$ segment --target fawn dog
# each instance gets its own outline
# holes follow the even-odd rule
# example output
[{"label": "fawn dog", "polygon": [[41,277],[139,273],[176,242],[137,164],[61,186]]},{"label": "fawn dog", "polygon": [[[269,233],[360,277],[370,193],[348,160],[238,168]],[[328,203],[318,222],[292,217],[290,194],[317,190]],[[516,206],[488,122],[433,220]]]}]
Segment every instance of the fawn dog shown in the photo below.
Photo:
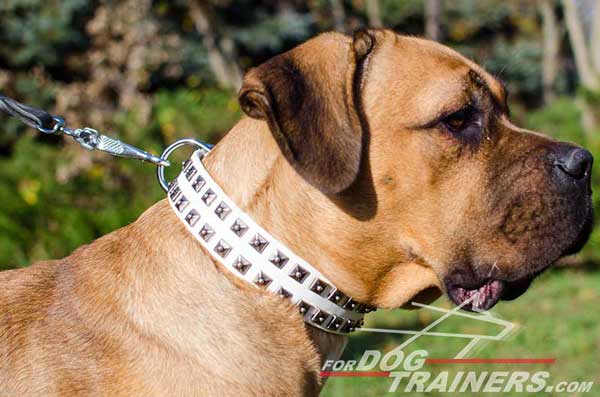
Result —
[{"label": "fawn dog", "polygon": [[[441,44],[380,30],[364,30],[351,37],[337,33],[325,33],[247,72],[238,97],[246,115],[202,161],[229,197],[262,226],[358,301],[381,308],[399,308],[411,300],[430,301],[445,292],[458,305],[477,294],[479,298],[463,307],[468,310],[487,310],[501,299],[514,299],[526,290],[533,278],[561,257],[580,250],[592,228],[590,177],[592,158],[587,150],[517,127],[509,121],[505,88],[481,67]],[[317,395],[323,384],[319,371],[325,357],[340,355],[347,338],[307,326],[292,303],[236,278],[213,260],[178,220],[165,199],[147,210],[137,221],[76,250],[67,258],[37,263],[28,268],[0,273],[0,396],[38,395],[277,396]]]}]

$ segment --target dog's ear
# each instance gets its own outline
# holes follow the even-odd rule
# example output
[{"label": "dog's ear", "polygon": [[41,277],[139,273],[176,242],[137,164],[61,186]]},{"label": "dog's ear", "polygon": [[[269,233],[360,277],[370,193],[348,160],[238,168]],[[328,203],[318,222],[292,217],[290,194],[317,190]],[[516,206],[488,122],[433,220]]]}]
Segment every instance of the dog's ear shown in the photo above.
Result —
[{"label": "dog's ear", "polygon": [[359,112],[362,66],[375,44],[375,34],[369,31],[362,31],[355,34],[353,39],[343,35],[334,33],[321,35],[288,52],[275,57],[248,72],[245,76],[239,99],[243,111],[251,117],[266,120],[285,157],[307,181],[325,193],[339,193],[351,185],[359,172],[363,140],[363,136]]}]

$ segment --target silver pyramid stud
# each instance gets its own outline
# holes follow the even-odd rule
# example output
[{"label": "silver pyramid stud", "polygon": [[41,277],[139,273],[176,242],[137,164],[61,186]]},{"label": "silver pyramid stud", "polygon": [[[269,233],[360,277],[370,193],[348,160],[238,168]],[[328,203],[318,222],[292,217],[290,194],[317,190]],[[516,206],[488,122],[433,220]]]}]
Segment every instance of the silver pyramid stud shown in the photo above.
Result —
[{"label": "silver pyramid stud", "polygon": [[340,317],[334,316],[332,316],[331,321],[328,323],[327,327],[328,329],[337,330],[341,327],[344,322],[344,319]]},{"label": "silver pyramid stud", "polygon": [[251,266],[250,262],[249,262],[242,256],[238,256],[238,257],[234,263],[233,266],[236,270],[242,274],[245,274],[247,271]]},{"label": "silver pyramid stud", "polygon": [[177,197],[181,192],[179,187],[178,186],[177,180],[173,180],[175,181],[172,181],[169,187],[169,196],[171,200],[175,200]]},{"label": "silver pyramid stud", "polygon": [[311,320],[315,323],[319,324],[319,325],[324,323],[325,321],[330,315],[326,312],[322,310],[317,310],[313,315],[311,318]]},{"label": "silver pyramid stud", "polygon": [[299,313],[303,315],[307,313],[312,307],[311,305],[303,301],[301,301],[298,303]]},{"label": "silver pyramid stud", "polygon": [[231,246],[226,242],[224,240],[220,240],[215,247],[214,250],[218,255],[224,258],[228,255],[231,250]]},{"label": "silver pyramid stud", "polygon": [[216,198],[216,194],[210,189],[209,189],[202,195],[201,199],[206,205],[210,205],[214,200]]},{"label": "silver pyramid stud", "polygon": [[316,279],[312,284],[310,288],[311,290],[312,291],[320,295],[325,295],[330,291],[328,291],[331,287],[326,283],[320,279]]},{"label": "silver pyramid stud", "polygon": [[242,237],[245,233],[248,228],[246,224],[239,219],[236,219],[236,220],[232,225],[230,229],[239,237]]},{"label": "silver pyramid stud", "polygon": [[372,306],[369,306],[365,304],[361,305],[360,305],[359,309],[357,309],[358,312],[363,313],[368,313],[376,311],[376,308]]},{"label": "silver pyramid stud", "polygon": [[205,224],[199,232],[200,237],[205,241],[208,242],[215,232],[214,231],[208,224]]},{"label": "silver pyramid stud", "polygon": [[249,244],[257,251],[262,253],[264,249],[268,244],[268,243],[261,235],[257,233],[250,241]]},{"label": "silver pyramid stud", "polygon": [[345,321],[340,329],[341,332],[345,332],[346,333],[354,331],[354,321],[349,319]]},{"label": "silver pyramid stud", "polygon": [[280,287],[278,291],[279,296],[281,296],[283,298],[287,298],[291,297],[291,293],[286,290],[285,289]]},{"label": "silver pyramid stud", "polygon": [[296,265],[289,274],[293,279],[300,283],[301,283],[307,278],[310,273],[299,265]]},{"label": "silver pyramid stud", "polygon": [[282,268],[283,268],[288,261],[289,259],[288,257],[278,250],[270,257],[269,261],[277,267],[281,269]]},{"label": "silver pyramid stud", "polygon": [[351,298],[349,298],[342,306],[343,308],[353,310],[357,307],[357,303]]},{"label": "silver pyramid stud", "polygon": [[183,212],[183,211],[187,206],[189,203],[189,202],[186,197],[182,195],[175,203],[175,207],[179,212]]},{"label": "silver pyramid stud", "polygon": [[194,227],[200,217],[199,213],[194,209],[193,209],[189,211],[189,213],[185,216],[185,220],[190,226]]},{"label": "silver pyramid stud", "polygon": [[199,192],[205,184],[205,180],[200,176],[198,176],[194,181],[192,184],[192,188],[196,191],[194,192]]},{"label": "silver pyramid stud", "polygon": [[328,299],[332,302],[335,303],[340,306],[343,306],[347,298],[345,294],[344,294],[340,291],[334,288],[330,295]]},{"label": "silver pyramid stud", "polygon": [[254,281],[255,283],[256,284],[262,287],[267,287],[272,281],[272,279],[262,272],[259,272]]},{"label": "silver pyramid stud", "polygon": [[224,220],[231,211],[231,209],[223,202],[221,202],[217,207],[215,210],[215,214],[222,220]]},{"label": "silver pyramid stud", "polygon": [[193,177],[196,173],[197,172],[196,168],[192,165],[184,171],[186,179],[189,181],[191,181]]},{"label": "silver pyramid stud", "polygon": [[179,188],[180,187],[176,187],[169,195],[170,199],[173,201],[175,201],[181,192]]}]

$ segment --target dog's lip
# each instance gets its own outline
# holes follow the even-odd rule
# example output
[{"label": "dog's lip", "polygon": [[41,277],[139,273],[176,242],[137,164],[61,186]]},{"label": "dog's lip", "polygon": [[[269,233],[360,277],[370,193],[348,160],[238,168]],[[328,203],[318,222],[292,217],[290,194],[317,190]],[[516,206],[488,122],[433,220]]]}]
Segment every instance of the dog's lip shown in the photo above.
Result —
[{"label": "dog's lip", "polygon": [[462,309],[470,311],[479,312],[486,311],[492,308],[503,296],[505,289],[505,281],[494,279],[490,279],[475,287],[471,287],[456,285],[451,285],[447,286],[447,291],[450,298],[456,305],[461,306]]},{"label": "dog's lip", "polygon": [[562,257],[574,254],[580,251],[587,242],[589,238],[594,227],[594,213],[593,208],[590,204],[578,235],[571,245],[565,249],[561,256]]}]

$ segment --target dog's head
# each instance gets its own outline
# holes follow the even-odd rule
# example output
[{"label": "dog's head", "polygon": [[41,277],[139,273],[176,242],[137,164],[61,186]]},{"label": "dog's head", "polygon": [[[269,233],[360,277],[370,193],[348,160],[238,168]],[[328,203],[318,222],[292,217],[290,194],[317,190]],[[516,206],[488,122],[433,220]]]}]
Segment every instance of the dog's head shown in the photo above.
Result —
[{"label": "dog's head", "polygon": [[533,278],[561,257],[578,251],[588,238],[592,225],[590,178],[592,158],[588,151],[515,126],[509,120],[506,89],[482,68],[448,48],[432,42],[379,30],[359,32],[352,38],[338,34],[324,34],[248,72],[239,96],[242,107],[249,116],[266,120],[283,153],[298,173],[354,219],[355,234],[345,233],[344,247],[353,246],[360,260],[348,265],[360,280],[377,288],[361,295],[372,303],[389,307],[403,302],[393,298],[405,278],[419,275],[399,270],[407,262],[420,264],[414,271],[432,273],[457,305],[478,294],[466,309],[487,310],[500,299],[513,299],[524,292]]}]

